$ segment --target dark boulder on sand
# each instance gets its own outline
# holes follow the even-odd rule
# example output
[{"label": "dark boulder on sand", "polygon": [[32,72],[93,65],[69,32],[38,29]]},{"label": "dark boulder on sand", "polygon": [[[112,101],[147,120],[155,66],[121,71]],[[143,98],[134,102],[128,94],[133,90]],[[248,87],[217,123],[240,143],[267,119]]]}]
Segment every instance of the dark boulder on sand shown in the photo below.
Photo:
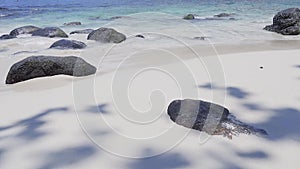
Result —
[{"label": "dark boulder on sand", "polygon": [[69,22],[67,23],[62,24],[65,26],[75,26],[82,25],[82,23],[80,22]]},{"label": "dark boulder on sand", "polygon": [[228,109],[220,105],[200,100],[184,99],[186,100],[175,100],[170,103],[168,107],[167,112],[171,120],[177,124],[185,127],[205,132],[212,135],[222,135],[231,139],[233,135],[234,136],[238,136],[240,134],[254,134],[260,136],[266,136],[267,132],[263,129],[259,129],[244,123],[238,120],[230,113]]},{"label": "dark boulder on sand", "polygon": [[193,14],[189,14],[185,16],[184,17],[183,19],[187,20],[191,20],[195,19],[195,16]]},{"label": "dark boulder on sand", "polygon": [[47,28],[40,29],[33,32],[32,31],[32,36],[37,36],[48,37],[52,38],[54,37],[58,37],[67,38],[68,36],[64,31],[57,27],[45,27]]},{"label": "dark boulder on sand", "polygon": [[3,34],[5,35],[0,36],[0,40],[4,40],[16,38],[16,36],[11,35],[7,34]]},{"label": "dark boulder on sand", "polygon": [[62,40],[57,41],[53,43],[50,47],[50,48],[61,49],[82,49],[86,47],[87,45],[84,43],[79,41],[73,40],[62,39]]},{"label": "dark boulder on sand", "polygon": [[47,56],[31,56],[20,61],[14,64],[10,69],[6,79],[6,84],[12,84],[24,81],[35,78],[42,77],[58,75],[68,75],[78,77],[91,75],[96,72],[96,68],[82,59],[78,57],[72,56],[63,57]]},{"label": "dark boulder on sand", "polygon": [[17,36],[21,34],[31,34],[35,31],[39,30],[41,28],[35,27],[37,26],[27,25],[29,26],[24,26],[16,28],[10,32],[10,35],[15,36]]},{"label": "dark boulder on sand", "polygon": [[275,32],[284,35],[299,35],[300,33],[300,9],[298,8],[290,8],[279,12],[274,16],[272,25],[269,25],[264,28],[265,30]]},{"label": "dark boulder on sand", "polygon": [[93,40],[105,43],[120,43],[125,40],[126,40],[126,36],[123,34],[111,28],[100,28],[98,29],[93,31],[89,34],[87,39],[89,40]]},{"label": "dark boulder on sand", "polygon": [[89,34],[93,31],[95,30],[92,29],[86,29],[82,30],[76,30],[71,32],[70,34]]}]

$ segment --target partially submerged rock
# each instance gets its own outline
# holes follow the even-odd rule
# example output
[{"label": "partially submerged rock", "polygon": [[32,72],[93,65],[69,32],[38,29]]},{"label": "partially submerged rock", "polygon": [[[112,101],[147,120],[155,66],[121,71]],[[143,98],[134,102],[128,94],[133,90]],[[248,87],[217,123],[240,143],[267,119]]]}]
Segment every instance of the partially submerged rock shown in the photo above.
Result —
[{"label": "partially submerged rock", "polygon": [[70,34],[89,34],[93,31],[95,30],[92,29],[86,29],[82,30],[76,30],[71,32]]},{"label": "partially submerged rock", "polygon": [[214,17],[229,17],[233,15],[234,14],[226,13],[222,13],[214,15]]},{"label": "partially submerged rock", "polygon": [[16,38],[16,36],[11,35],[7,34],[3,34],[5,35],[0,36],[0,40],[4,40]]},{"label": "partially submerged rock", "polygon": [[170,119],[179,125],[189,128],[205,132],[212,135],[222,135],[231,139],[233,135],[234,137],[241,133],[246,134],[253,134],[261,136],[267,135],[267,132],[261,129],[257,129],[244,123],[237,120],[234,116],[230,114],[228,109],[222,106],[212,103],[200,100],[184,99],[186,100],[176,100],[172,101],[168,107],[167,113],[170,117]]},{"label": "partially submerged rock", "polygon": [[79,41],[73,40],[62,39],[62,40],[57,41],[53,43],[50,47],[50,48],[63,49],[82,49],[86,47],[87,45],[84,43]]},{"label": "partially submerged rock", "polygon": [[96,72],[96,68],[82,59],[78,57],[72,56],[65,57],[45,56],[31,56],[20,61],[14,64],[10,69],[6,79],[6,84],[11,84],[20,82],[35,78],[48,76],[61,75],[59,74],[74,76],[76,77],[92,75]]},{"label": "partially submerged rock", "polygon": [[195,19],[195,16],[193,14],[189,14],[185,16],[184,17],[183,19],[187,20],[191,20]]},{"label": "partially submerged rock", "polygon": [[35,31],[39,30],[40,28],[35,26],[29,25],[28,26],[24,26],[16,28],[10,32],[10,35],[15,36],[17,36],[21,34],[31,34]]},{"label": "partially submerged rock", "polygon": [[80,22],[67,22],[69,23],[64,23],[64,26],[75,26],[82,25],[82,23]]},{"label": "partially submerged rock", "polygon": [[111,28],[100,28],[98,29],[93,31],[89,34],[87,39],[89,40],[93,40],[105,43],[120,43],[125,40],[126,40],[126,36],[123,34]]},{"label": "partially submerged rock", "polygon": [[268,31],[279,33],[283,35],[299,35],[300,33],[300,9],[298,8],[290,8],[279,12],[274,16],[273,20],[273,24],[271,25],[266,26],[264,29]]},{"label": "partially submerged rock", "polygon": [[32,32],[32,36],[37,36],[48,37],[52,38],[54,37],[58,37],[67,38],[68,36],[64,31],[57,27],[46,27],[46,28],[35,30],[37,31]]},{"label": "partially submerged rock", "polygon": [[121,16],[114,16],[110,18],[110,20],[114,20],[124,18]]}]

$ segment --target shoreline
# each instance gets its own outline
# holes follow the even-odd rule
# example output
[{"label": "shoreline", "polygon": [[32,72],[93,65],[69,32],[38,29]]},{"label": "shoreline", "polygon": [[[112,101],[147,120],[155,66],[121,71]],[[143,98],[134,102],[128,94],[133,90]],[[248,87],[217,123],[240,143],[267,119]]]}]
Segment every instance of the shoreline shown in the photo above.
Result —
[{"label": "shoreline", "polygon": [[[95,42],[90,42],[88,49],[78,50],[59,50],[47,49],[46,44],[50,44],[57,39],[49,39],[50,42],[46,42],[47,38],[40,38],[45,41],[40,45],[40,49],[30,53],[25,51],[15,55],[12,54],[20,51],[17,50],[20,44],[10,43],[15,45],[13,48],[7,51],[2,51],[2,57],[0,57],[0,61],[6,65],[1,68],[1,72],[2,81],[5,82],[5,78],[10,66],[20,60],[30,56],[36,56],[40,55],[51,56],[78,56],[85,59],[89,62],[96,66],[100,66],[98,72],[109,73],[115,70],[121,62],[125,59],[127,63],[121,66],[121,69],[125,68],[126,69],[131,67],[153,65],[158,66],[168,64],[173,62],[177,62],[176,58],[184,60],[189,60],[194,58],[213,57],[234,54],[239,54],[261,52],[270,52],[294,50],[299,49],[300,44],[300,40],[283,40],[259,41],[248,41],[243,43],[217,44],[212,45],[206,44],[192,45],[188,47],[182,47],[178,46],[174,47],[164,47],[156,48],[156,46],[152,47],[148,47],[144,44],[138,47],[133,47],[135,43],[139,43],[139,39],[135,39],[127,44],[119,44],[118,48],[109,53],[104,49],[112,46],[108,44],[103,44]],[[78,36],[72,39],[87,41],[82,38],[85,36]],[[28,37],[24,40],[28,42],[33,40]],[[2,83],[1,88],[5,87],[6,85]],[[159,55],[161,59],[155,59]],[[171,54],[175,56],[172,57],[168,56]],[[227,58],[219,58],[223,60]],[[154,59],[151,56],[155,55]],[[101,51],[100,53],[96,51]],[[29,48],[33,48],[29,46]]]}]

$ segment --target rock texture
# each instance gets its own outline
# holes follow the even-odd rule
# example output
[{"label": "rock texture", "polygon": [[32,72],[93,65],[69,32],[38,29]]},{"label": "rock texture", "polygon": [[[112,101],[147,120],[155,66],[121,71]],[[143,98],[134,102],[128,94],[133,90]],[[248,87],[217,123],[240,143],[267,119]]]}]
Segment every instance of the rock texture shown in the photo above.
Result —
[{"label": "rock texture", "polygon": [[85,29],[83,30],[76,30],[71,32],[70,34],[89,34],[95,30],[91,29]]},{"label": "rock texture", "polygon": [[266,26],[264,29],[270,31],[282,34],[283,35],[299,35],[300,33],[300,9],[298,8],[290,8],[279,12],[274,16],[273,20],[273,24],[271,25]]},{"label": "rock texture", "polygon": [[84,43],[79,41],[73,40],[62,39],[62,40],[57,41],[53,43],[50,47],[50,48],[63,49],[82,49],[86,47],[87,45]]},{"label": "rock texture", "polygon": [[35,31],[39,30],[41,28],[35,27],[37,26],[27,25],[29,26],[25,26],[19,27],[15,29],[10,32],[10,35],[15,36],[17,36],[21,34],[31,34]]},{"label": "rock texture", "polygon": [[7,34],[3,34],[5,35],[0,36],[0,40],[3,40],[16,38],[16,36],[11,35]]},{"label": "rock texture", "polygon": [[123,34],[111,28],[100,28],[98,29],[93,31],[89,34],[87,39],[89,40],[93,40],[105,43],[120,43],[125,40],[126,40],[126,36]]},{"label": "rock texture", "polygon": [[195,19],[195,16],[193,14],[189,14],[185,16],[184,17],[183,19],[187,20],[191,20]]},{"label": "rock texture", "polygon": [[20,82],[35,78],[41,77],[58,75],[60,74],[74,76],[78,77],[83,76],[87,76],[96,73],[96,68],[88,63],[82,59],[78,57],[72,56],[65,57],[45,56],[31,56],[20,61],[14,64],[10,69],[6,79],[6,84],[11,84]]},{"label": "rock texture", "polygon": [[57,27],[45,27],[47,28],[40,29],[33,32],[32,31],[32,36],[37,36],[48,37],[52,38],[54,37],[58,37],[67,38],[68,36],[64,31]]},{"label": "rock texture", "polygon": [[244,123],[237,120],[234,116],[230,114],[228,109],[222,106],[212,103],[200,100],[195,100],[188,99],[184,100],[175,100],[169,104],[167,112],[171,120],[180,125],[189,128],[205,132],[212,135],[222,135],[231,139],[233,136],[237,136],[241,133],[246,134],[255,134],[261,136],[267,135],[266,131],[261,129],[257,129]]}]

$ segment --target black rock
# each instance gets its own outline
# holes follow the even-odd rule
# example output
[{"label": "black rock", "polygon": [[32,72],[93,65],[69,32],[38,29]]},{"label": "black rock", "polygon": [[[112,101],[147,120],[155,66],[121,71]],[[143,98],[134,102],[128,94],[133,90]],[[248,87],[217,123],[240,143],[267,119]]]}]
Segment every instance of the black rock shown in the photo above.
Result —
[{"label": "black rock", "polygon": [[195,37],[192,39],[199,40],[205,40],[209,37],[202,36],[200,37]]},{"label": "black rock", "polygon": [[99,20],[103,18],[100,16],[96,16],[94,17],[90,17],[87,19],[92,20]]},{"label": "black rock", "polygon": [[110,20],[114,20],[124,18],[121,16],[113,16],[115,17],[111,17]]},{"label": "black rock", "polygon": [[75,26],[82,25],[82,23],[80,22],[70,22],[68,23],[64,23],[65,26]]},{"label": "black rock", "polygon": [[86,47],[87,45],[84,43],[79,41],[73,40],[69,40],[63,39],[58,41],[57,41],[53,43],[50,47],[50,48],[63,49],[82,49]]},{"label": "black rock", "polygon": [[71,32],[70,34],[88,34],[92,32],[93,31],[95,30],[91,29],[85,29],[83,30],[76,30]]},{"label": "black rock", "polygon": [[183,19],[187,20],[191,20],[195,19],[195,16],[193,14],[189,14],[185,16],[184,17]]},{"label": "black rock", "polygon": [[35,31],[39,30],[40,28],[30,25],[26,26],[23,26],[15,29],[10,32],[10,35],[15,36],[17,36],[21,34],[31,34]]},{"label": "black rock", "polygon": [[221,13],[213,16],[216,17],[228,17],[232,16],[232,14],[226,13]]},{"label": "black rock", "polygon": [[64,31],[57,27],[45,27],[47,28],[40,29],[33,32],[32,31],[32,36],[37,36],[48,37],[52,38],[54,37],[58,37],[67,38],[68,36]]},{"label": "black rock", "polygon": [[4,7],[0,7],[0,11],[3,10],[5,11],[8,10],[10,9]]},{"label": "black rock", "polygon": [[171,120],[177,124],[185,127],[205,132],[212,135],[223,135],[231,139],[233,135],[237,136],[241,133],[246,134],[255,134],[261,136],[267,135],[266,131],[261,129],[257,129],[244,123],[239,121],[231,114],[230,114],[228,109],[222,106],[212,103],[200,100],[195,100],[188,99],[184,100],[176,100],[170,103],[167,112]]},{"label": "black rock", "polygon": [[16,36],[11,35],[7,34],[3,34],[5,35],[0,36],[0,40],[4,40],[16,38]]},{"label": "black rock", "polygon": [[123,34],[111,28],[100,28],[98,29],[93,31],[89,34],[87,39],[89,40],[93,40],[98,41],[105,43],[119,43],[125,40],[126,40],[126,36]]},{"label": "black rock", "polygon": [[139,34],[134,37],[143,38],[143,39],[146,38],[142,35]]},{"label": "black rock", "polygon": [[299,35],[300,33],[300,9],[298,8],[290,8],[279,12],[274,16],[272,25],[269,25],[264,28],[265,30],[274,32],[279,33],[283,35]]},{"label": "black rock", "polygon": [[92,75],[96,72],[96,68],[82,59],[78,57],[72,56],[65,57],[45,56],[31,56],[20,61],[14,64],[10,69],[6,79],[6,84],[11,84],[20,82],[35,78],[41,77],[58,75],[60,74],[74,76],[76,77]]}]

